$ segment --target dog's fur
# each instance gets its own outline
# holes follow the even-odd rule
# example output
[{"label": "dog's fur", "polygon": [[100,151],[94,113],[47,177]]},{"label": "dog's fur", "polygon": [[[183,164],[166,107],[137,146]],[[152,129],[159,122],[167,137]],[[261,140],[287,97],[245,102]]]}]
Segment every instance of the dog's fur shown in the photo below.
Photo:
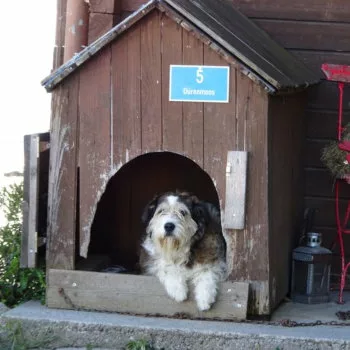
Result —
[{"label": "dog's fur", "polygon": [[200,201],[196,196],[183,192],[169,192],[154,198],[146,207],[142,216],[142,220],[146,227],[146,232],[143,242],[140,263],[144,273],[157,276],[169,296],[179,302],[186,300],[188,295],[188,281],[194,285],[194,293],[198,309],[203,311],[209,309],[216,299],[218,282],[225,278],[226,270],[225,258],[226,246],[221,230],[220,214],[213,204]]}]

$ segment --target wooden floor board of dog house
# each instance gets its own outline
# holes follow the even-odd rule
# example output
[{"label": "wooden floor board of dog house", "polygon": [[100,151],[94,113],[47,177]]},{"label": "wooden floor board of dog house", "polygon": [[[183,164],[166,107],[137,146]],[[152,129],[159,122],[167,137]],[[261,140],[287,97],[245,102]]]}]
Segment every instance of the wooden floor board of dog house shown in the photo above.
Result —
[{"label": "wooden floor board of dog house", "polygon": [[113,274],[93,272],[60,270],[50,269],[49,274],[47,294],[47,306],[52,308],[73,309],[80,309],[127,313],[168,316],[185,315],[191,318],[216,319],[246,319],[247,313],[249,282],[224,282],[220,285],[217,300],[211,310],[204,312],[199,312],[191,294],[189,300],[181,303],[177,303],[168,297],[163,287],[155,277],[123,274]]}]

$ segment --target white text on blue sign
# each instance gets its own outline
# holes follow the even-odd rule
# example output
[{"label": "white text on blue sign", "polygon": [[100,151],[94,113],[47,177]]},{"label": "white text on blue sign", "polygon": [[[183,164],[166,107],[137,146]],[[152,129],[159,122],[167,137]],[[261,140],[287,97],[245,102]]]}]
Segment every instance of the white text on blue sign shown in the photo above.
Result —
[{"label": "white text on blue sign", "polygon": [[169,98],[170,101],[196,102],[206,102],[229,103],[229,66],[205,66],[183,65],[170,65]]}]

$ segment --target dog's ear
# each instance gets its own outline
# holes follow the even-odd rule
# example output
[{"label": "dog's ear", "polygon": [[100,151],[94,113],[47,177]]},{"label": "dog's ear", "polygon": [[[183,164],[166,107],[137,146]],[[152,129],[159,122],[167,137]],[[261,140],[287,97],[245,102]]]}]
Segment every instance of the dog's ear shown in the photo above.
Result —
[{"label": "dog's ear", "polygon": [[143,224],[147,226],[149,222],[152,218],[156,210],[158,203],[159,196],[157,196],[151,200],[146,206],[143,211],[141,218]]},{"label": "dog's ear", "polygon": [[193,204],[192,206],[191,213],[193,219],[197,224],[198,228],[196,233],[194,237],[194,240],[200,240],[203,236],[205,232],[205,230],[210,220],[209,212],[208,211],[206,206],[204,202],[198,201],[198,198]]}]

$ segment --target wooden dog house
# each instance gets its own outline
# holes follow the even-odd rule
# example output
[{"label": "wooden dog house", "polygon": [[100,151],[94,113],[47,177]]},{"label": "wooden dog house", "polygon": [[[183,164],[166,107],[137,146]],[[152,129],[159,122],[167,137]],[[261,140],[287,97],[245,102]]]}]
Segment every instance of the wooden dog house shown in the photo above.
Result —
[{"label": "wooden dog house", "polygon": [[[42,82],[45,88],[53,93],[51,132],[47,260],[48,276],[47,303],[53,307],[94,309],[171,315],[192,308],[187,305],[184,309],[159,294],[159,287],[153,278],[128,274],[123,275],[78,271],[82,259],[92,258],[95,254],[109,257],[112,264],[121,265],[132,273],[137,265],[137,250],[142,229],[140,218],[142,208],[157,193],[173,189],[185,189],[196,193],[200,198],[212,201],[220,207],[223,230],[227,245],[227,261],[230,272],[228,282],[222,286],[219,302],[204,317],[238,318],[246,316],[246,310],[241,313],[238,299],[250,289],[249,312],[256,315],[268,315],[288,293],[290,274],[290,259],[294,236],[301,219],[303,206],[303,182],[302,155],[304,135],[304,89],[318,81],[317,77],[255,25],[226,2],[215,0],[151,0],[60,67]],[[169,65],[216,66],[229,67],[229,98],[227,103],[169,101]]]}]

